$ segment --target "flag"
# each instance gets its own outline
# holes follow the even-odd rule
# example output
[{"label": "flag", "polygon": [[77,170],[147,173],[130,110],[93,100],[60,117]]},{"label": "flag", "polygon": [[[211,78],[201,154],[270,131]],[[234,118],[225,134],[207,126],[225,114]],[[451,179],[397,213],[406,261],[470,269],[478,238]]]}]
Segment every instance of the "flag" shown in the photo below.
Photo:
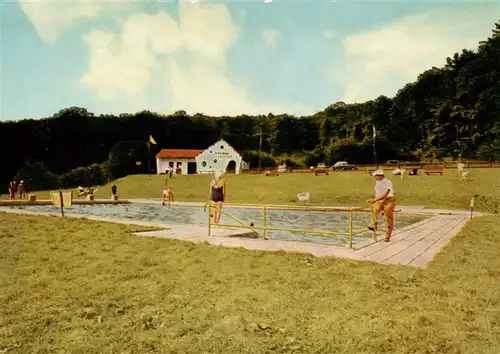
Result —
[{"label": "flag", "polygon": [[153,137],[150,135],[149,138],[149,143],[157,145],[155,144],[157,144]]},{"label": "flag", "polygon": [[373,138],[376,138],[376,130],[375,125],[371,126],[373,127]]}]

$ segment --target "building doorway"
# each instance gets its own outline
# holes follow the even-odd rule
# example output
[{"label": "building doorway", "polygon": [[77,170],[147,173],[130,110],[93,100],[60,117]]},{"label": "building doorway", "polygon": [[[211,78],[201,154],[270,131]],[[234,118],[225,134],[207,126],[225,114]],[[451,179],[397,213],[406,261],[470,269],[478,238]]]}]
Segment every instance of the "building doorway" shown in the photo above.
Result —
[{"label": "building doorway", "polygon": [[236,162],[233,160],[231,160],[228,164],[226,168],[226,172],[229,173],[236,173]]},{"label": "building doorway", "polygon": [[196,174],[197,172],[197,166],[196,162],[188,162],[187,171],[188,174]]}]

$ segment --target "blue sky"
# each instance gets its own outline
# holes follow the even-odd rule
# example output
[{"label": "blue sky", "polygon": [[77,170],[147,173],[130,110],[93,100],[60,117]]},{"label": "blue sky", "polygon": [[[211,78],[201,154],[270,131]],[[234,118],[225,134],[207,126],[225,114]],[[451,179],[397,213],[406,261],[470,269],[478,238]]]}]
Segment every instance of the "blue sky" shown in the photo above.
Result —
[{"label": "blue sky", "polygon": [[1,3],[1,98],[0,120],[46,117],[68,106],[83,106],[95,113],[135,112],[145,109],[165,113],[182,109],[193,114],[198,112],[214,115],[285,113],[301,115],[314,113],[337,101],[361,102],[383,94],[391,97],[407,82],[414,81],[419,73],[431,67],[444,65],[446,57],[464,48],[474,49],[479,41],[490,35],[494,22],[500,19],[500,2],[447,2],[407,1],[391,2],[369,1],[272,1],[240,1],[158,2],[154,3],[97,1],[69,3],[33,1]]}]

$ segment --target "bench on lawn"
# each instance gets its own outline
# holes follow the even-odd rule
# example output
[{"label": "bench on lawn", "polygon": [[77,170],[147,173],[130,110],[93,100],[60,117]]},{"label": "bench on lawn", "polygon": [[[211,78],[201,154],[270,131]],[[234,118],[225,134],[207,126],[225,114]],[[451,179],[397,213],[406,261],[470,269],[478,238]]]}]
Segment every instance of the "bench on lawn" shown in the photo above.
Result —
[{"label": "bench on lawn", "polygon": [[426,175],[435,174],[443,175],[444,171],[444,168],[442,167],[426,167],[428,168],[424,168],[424,172]]},{"label": "bench on lawn", "polygon": [[[409,168],[408,171],[409,169],[408,175],[413,176],[417,176],[418,174],[418,170],[420,169],[416,168]],[[367,170],[368,174],[371,175],[373,175],[371,174],[377,170],[371,169]]]},{"label": "bench on lawn", "polygon": [[328,175],[329,173],[329,169],[327,168],[317,168],[313,169],[314,174],[317,176],[317,175],[322,174]]},{"label": "bench on lawn", "polygon": [[266,170],[265,173],[266,176],[279,176],[279,172],[276,170]]}]

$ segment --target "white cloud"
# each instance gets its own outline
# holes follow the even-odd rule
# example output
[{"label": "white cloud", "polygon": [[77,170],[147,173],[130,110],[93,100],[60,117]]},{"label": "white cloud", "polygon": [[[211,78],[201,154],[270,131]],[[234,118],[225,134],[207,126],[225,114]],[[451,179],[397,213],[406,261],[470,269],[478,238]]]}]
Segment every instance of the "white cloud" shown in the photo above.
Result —
[{"label": "white cloud", "polygon": [[101,14],[107,11],[115,12],[135,5],[128,3],[117,3],[118,0],[81,0],[73,2],[60,2],[56,0],[32,0],[30,1],[20,1],[20,5],[27,18],[31,21],[42,41],[48,44],[55,44],[60,34],[75,24],[87,20],[97,19]]},{"label": "white cloud", "polygon": [[491,8],[486,6],[465,11],[454,11],[448,7],[442,11],[424,14],[413,15],[372,30],[347,36],[343,41],[347,70],[345,75],[339,75],[346,80],[346,88],[342,102],[360,102],[378,97],[380,95],[392,96],[408,82],[414,81],[420,73],[434,66],[443,67],[446,58],[465,48],[475,49],[480,41],[490,35],[494,23],[497,19],[499,13],[493,4]]},{"label": "white cloud", "polygon": [[[147,109],[170,113],[176,110],[185,110],[189,113],[203,113],[213,115],[224,115],[282,113],[309,114],[313,109],[299,103],[288,105],[257,104],[250,96],[247,87],[235,85],[227,74],[226,61],[228,52],[238,39],[240,28],[234,24],[226,6],[222,4],[197,3],[192,5],[190,0],[180,0],[178,16],[174,17],[165,12],[159,12],[154,15],[138,12],[139,7],[132,2],[123,4],[106,0],[87,0],[73,3],[44,0],[32,0],[35,2],[22,2],[21,6],[27,17],[33,24],[42,40],[48,44],[54,44],[62,33],[78,23],[97,20],[102,24],[104,19],[111,19],[115,27],[94,27],[83,35],[83,39],[89,50],[89,65],[87,71],[81,75],[80,82],[108,109],[114,107],[120,112]],[[280,39],[275,30],[271,35],[273,41]]]},{"label": "white cloud", "polygon": [[265,29],[267,30],[263,30],[261,34],[264,41],[267,45],[272,47],[276,46],[277,42],[282,38],[282,34],[278,30],[272,29]]},{"label": "white cloud", "polygon": [[329,40],[339,37],[337,36],[339,35],[337,31],[330,29],[329,30],[325,30],[323,33],[323,37]]},{"label": "white cloud", "polygon": [[[105,100],[121,104],[128,109],[152,109],[168,113],[178,110],[185,110],[189,113],[204,113],[214,115],[236,115],[244,113],[273,113],[294,112],[301,114],[309,113],[309,108],[299,104],[285,107],[273,105],[256,105],[251,101],[245,88],[235,86],[226,73],[226,55],[239,36],[239,28],[233,24],[226,6],[218,4],[198,4],[180,3],[178,23],[168,13],[160,12],[155,15],[137,14],[122,23],[122,28],[117,32],[95,28],[83,37],[90,50],[90,65],[88,70],[81,78],[81,82]],[[164,97],[161,103],[150,96]],[[155,95],[150,93],[156,89]]]},{"label": "white cloud", "polygon": [[182,47],[182,40],[177,23],[168,15],[162,12],[156,15],[138,14],[129,18],[123,25],[121,34],[117,34],[107,30],[92,30],[84,36],[84,40],[88,44],[90,52],[90,64],[89,71],[82,76],[81,82],[94,89],[101,98],[110,101],[117,101],[123,96],[136,96],[142,93],[150,84],[154,70],[158,68],[160,64],[156,55],[170,53]]}]

